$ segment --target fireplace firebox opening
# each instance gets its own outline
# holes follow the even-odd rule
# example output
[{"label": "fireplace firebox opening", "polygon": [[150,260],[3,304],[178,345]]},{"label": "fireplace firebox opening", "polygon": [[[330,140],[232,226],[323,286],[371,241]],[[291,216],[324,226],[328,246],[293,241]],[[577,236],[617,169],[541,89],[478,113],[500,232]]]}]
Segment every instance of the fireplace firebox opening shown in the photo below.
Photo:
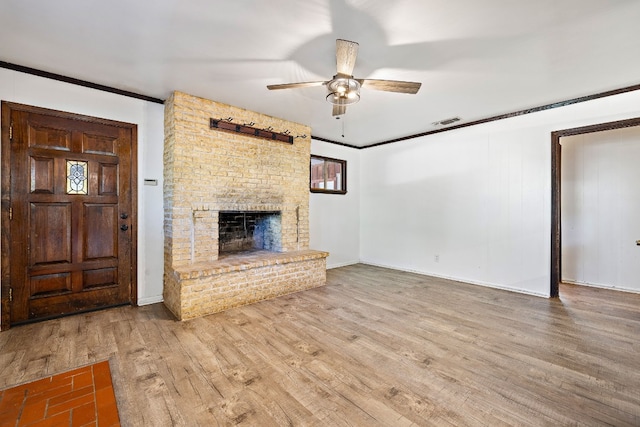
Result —
[{"label": "fireplace firebox opening", "polygon": [[219,224],[219,254],[225,254],[263,250],[278,252],[282,252],[282,234],[281,213],[278,211],[274,212],[252,211],[220,211],[218,220]]}]

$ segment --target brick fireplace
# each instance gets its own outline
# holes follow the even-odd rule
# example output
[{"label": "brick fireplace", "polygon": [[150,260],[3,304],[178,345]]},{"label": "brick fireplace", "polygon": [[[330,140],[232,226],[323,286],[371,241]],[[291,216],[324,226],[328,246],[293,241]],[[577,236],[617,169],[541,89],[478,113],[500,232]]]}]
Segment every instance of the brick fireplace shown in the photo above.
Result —
[{"label": "brick fireplace", "polygon": [[[326,252],[309,250],[309,189],[310,129],[305,126],[175,91],[165,103],[164,189],[165,245],[164,303],[181,320],[214,313],[230,308],[322,285],[326,277]],[[210,119],[229,118],[238,123],[254,123],[258,126],[296,135],[307,135],[307,139],[295,138],[293,144],[210,128]]]}]

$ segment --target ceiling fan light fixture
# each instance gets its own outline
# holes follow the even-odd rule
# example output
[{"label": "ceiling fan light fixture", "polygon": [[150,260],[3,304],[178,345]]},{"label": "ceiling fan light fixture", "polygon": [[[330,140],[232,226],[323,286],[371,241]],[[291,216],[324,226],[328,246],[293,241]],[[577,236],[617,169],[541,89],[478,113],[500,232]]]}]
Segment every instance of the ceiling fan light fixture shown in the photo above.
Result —
[{"label": "ceiling fan light fixture", "polygon": [[359,43],[342,39],[336,39],[336,74],[328,81],[316,81],[267,85],[268,90],[299,88],[325,85],[327,89],[326,101],[332,104],[332,115],[337,118],[346,113],[346,107],[360,101],[360,90],[362,86],[367,88],[381,91],[411,94],[416,94],[421,86],[421,82],[371,79],[354,79],[353,74]]},{"label": "ceiling fan light fixture", "polygon": [[360,99],[360,93],[361,83],[352,78],[340,77],[336,77],[326,84],[328,92],[326,99],[328,102],[334,105],[349,105],[357,103]]}]

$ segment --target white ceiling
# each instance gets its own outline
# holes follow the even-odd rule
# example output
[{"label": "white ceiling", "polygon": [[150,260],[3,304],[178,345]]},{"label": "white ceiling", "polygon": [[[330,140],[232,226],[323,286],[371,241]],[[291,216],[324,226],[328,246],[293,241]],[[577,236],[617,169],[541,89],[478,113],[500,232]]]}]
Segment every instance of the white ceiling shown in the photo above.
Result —
[{"label": "white ceiling", "polygon": [[[640,0],[306,0],[217,0],[0,0],[0,60],[163,99],[175,90],[309,125],[314,136],[360,146],[437,129],[431,123],[457,115],[463,123],[551,103],[640,84]],[[394,79],[423,82],[418,95],[381,92],[363,88],[360,102],[348,108],[342,120],[332,118],[324,87],[271,91],[265,85],[304,81],[329,80],[335,73],[335,41],[338,37],[359,42],[360,48],[354,72],[356,78]]]}]

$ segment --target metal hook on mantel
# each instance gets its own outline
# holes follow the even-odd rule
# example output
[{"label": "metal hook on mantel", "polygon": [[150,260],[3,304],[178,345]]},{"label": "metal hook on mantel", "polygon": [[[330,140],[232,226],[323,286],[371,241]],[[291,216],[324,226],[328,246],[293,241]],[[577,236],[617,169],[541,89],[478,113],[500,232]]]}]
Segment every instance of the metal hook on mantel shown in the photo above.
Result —
[{"label": "metal hook on mantel", "polygon": [[224,118],[210,118],[210,127],[221,129],[227,131],[241,133],[247,135],[251,135],[263,138],[277,140],[290,143],[293,143],[293,140],[299,138],[304,139],[308,138],[307,134],[293,135],[291,130],[287,129],[281,132],[276,130],[271,126],[261,129],[257,127],[254,121],[248,123],[236,124],[229,124],[235,119],[231,116]]}]

